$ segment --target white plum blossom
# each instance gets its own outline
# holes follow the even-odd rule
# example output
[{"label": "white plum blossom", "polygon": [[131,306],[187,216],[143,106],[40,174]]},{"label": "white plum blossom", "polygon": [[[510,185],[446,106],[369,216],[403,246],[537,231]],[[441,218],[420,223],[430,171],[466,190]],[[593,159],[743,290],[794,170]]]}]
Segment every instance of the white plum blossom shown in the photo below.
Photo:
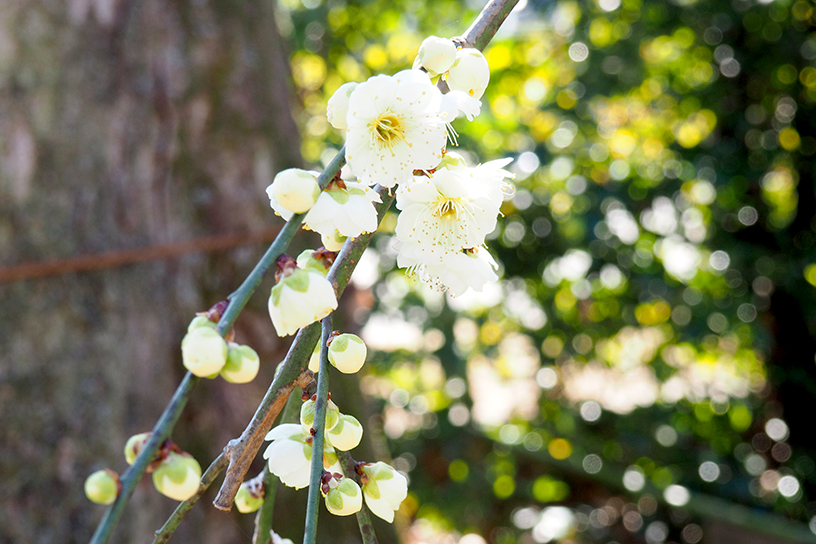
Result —
[{"label": "white plum blossom", "polygon": [[326,438],[336,450],[343,451],[348,451],[358,446],[361,441],[363,433],[363,427],[357,419],[350,415],[340,414],[339,420],[332,430],[326,432]]},{"label": "white plum blossom", "polygon": [[241,384],[251,382],[258,374],[260,362],[258,354],[251,347],[244,345],[240,345],[233,342],[229,342],[227,359],[226,363],[220,372],[221,376],[228,382]]},{"label": "white plum blossom", "polygon": [[341,372],[347,374],[352,374],[357,372],[361,369],[365,362],[367,354],[367,349],[365,343],[357,335],[346,333],[337,336],[332,339],[328,349],[328,358],[331,364]]},{"label": "white plum blossom", "polygon": [[347,181],[343,182],[332,182],[320,196],[315,204],[304,219],[304,224],[309,228],[327,237],[341,236],[354,238],[365,232],[372,232],[376,230],[378,225],[376,209],[373,202],[382,202],[379,194],[367,185],[357,182]]},{"label": "white plum blossom", "polygon": [[183,501],[189,499],[198,491],[202,472],[199,464],[190,454],[170,452],[168,456],[152,474],[153,483],[157,490],[164,495],[178,501]]},{"label": "white plum blossom", "polygon": [[453,91],[453,90],[443,95],[441,109],[446,117],[446,122],[449,123],[461,114],[464,114],[468,121],[472,121],[474,117],[479,115],[482,104],[480,100],[471,96],[463,91]]},{"label": "white plum blossom", "polygon": [[500,207],[504,197],[504,179],[513,177],[511,173],[503,169],[511,160],[507,159],[488,163],[475,168],[440,168],[428,177],[416,176],[413,183],[401,185],[397,192],[397,207],[402,211],[398,218],[396,233],[400,252],[406,250],[420,261],[427,264],[442,264],[445,257],[465,249],[480,247],[484,242],[485,236],[495,228]]},{"label": "white plum blossom", "polygon": [[271,184],[266,189],[270,202],[271,207],[281,216],[288,221],[294,213],[303,213],[307,211],[314,205],[321,193],[317,178],[320,173],[295,168],[291,168],[278,173]]},{"label": "white plum blossom", "polygon": [[215,328],[215,324],[207,320],[211,325],[204,325],[195,327],[186,334],[181,343],[183,366],[193,374],[199,377],[215,377],[222,369],[226,363],[228,351],[227,343]]},{"label": "white plum blossom", "polygon": [[377,183],[387,188],[411,179],[414,170],[428,170],[434,168],[441,159],[446,140],[445,120],[440,110],[442,94],[431,82],[428,74],[418,70],[405,70],[393,76],[380,75],[370,78],[356,87],[350,97],[347,119],[346,158],[351,171],[364,183],[370,185]]},{"label": "white plum blossom", "polygon": [[[270,472],[276,475],[286,485],[297,489],[309,486],[312,454],[312,435],[299,424],[281,424],[273,428],[264,439],[272,441],[263,454],[263,458],[267,460]],[[327,468],[337,464],[337,459],[333,447],[326,442],[324,448],[323,465]]]},{"label": "white plum blossom", "polygon": [[395,512],[407,495],[407,479],[392,467],[382,462],[370,464],[363,464],[361,468],[362,472],[363,492],[366,504],[373,514],[389,522],[393,522]]},{"label": "white plum blossom", "polygon": [[337,301],[334,289],[329,281],[324,276],[317,272],[304,270],[296,267],[293,260],[287,257],[289,264],[279,265],[282,269],[279,281],[271,290],[268,306],[271,319],[279,336],[285,336],[293,334],[303,327],[324,318],[337,308]]},{"label": "white plum blossom", "polygon": [[350,96],[359,83],[354,82],[350,82],[342,85],[335,92],[329,100],[327,106],[327,115],[329,123],[335,128],[339,130],[344,130],[348,128],[347,121],[347,114]]},{"label": "white plum blossom", "polygon": [[488,64],[484,56],[479,50],[471,48],[457,49],[457,58],[445,76],[445,80],[451,90],[462,91],[477,99],[481,98],[489,82],[490,72]]},{"label": "white plum blossom", "polygon": [[455,297],[463,294],[470,288],[477,292],[481,292],[485,284],[497,281],[498,277],[495,271],[498,267],[497,263],[485,248],[469,248],[456,253],[452,253],[444,256],[440,264],[427,264],[422,262],[418,255],[411,253],[409,248],[414,246],[408,246],[398,253],[398,266],[406,268],[420,280]]},{"label": "white plum blossom", "polygon": [[433,76],[446,72],[453,64],[456,59],[457,50],[455,44],[449,39],[442,38],[435,36],[430,36],[422,42],[419,48],[417,57],[414,62],[414,69],[421,67],[425,69]]},{"label": "white plum blossom", "polygon": [[332,514],[340,516],[350,515],[360,511],[363,501],[363,495],[358,484],[353,480],[342,476],[338,479],[331,477],[325,485],[328,487],[328,491],[325,495],[325,503],[327,508]]}]

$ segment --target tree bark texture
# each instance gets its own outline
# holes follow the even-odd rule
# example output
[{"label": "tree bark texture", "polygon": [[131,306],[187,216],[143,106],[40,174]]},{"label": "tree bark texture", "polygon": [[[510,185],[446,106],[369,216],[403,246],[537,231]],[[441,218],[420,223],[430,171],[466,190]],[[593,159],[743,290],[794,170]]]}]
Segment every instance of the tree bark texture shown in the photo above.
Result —
[{"label": "tree bark texture", "polygon": [[[277,170],[299,165],[299,137],[293,120],[287,54],[276,28],[272,0],[207,0],[184,2],[169,0],[5,0],[0,3],[0,267],[141,248],[217,234],[256,231],[276,224],[263,191]],[[0,542],[87,542],[104,509],[86,500],[81,485],[88,474],[107,465],[121,473],[126,467],[122,451],[127,436],[150,429],[182,376],[179,342],[191,317],[231,293],[265,249],[257,244],[210,254],[194,254],[88,272],[76,272],[0,284]],[[239,434],[262,395],[285,346],[274,337],[265,309],[265,298],[259,293],[236,324],[237,340],[257,348],[263,362],[261,376],[251,385],[237,386],[204,379],[172,438],[206,467],[229,439]],[[159,495],[145,477],[111,541],[147,542],[175,505]],[[181,527],[177,540],[203,543],[241,540],[252,520],[230,521],[234,514],[203,515],[199,508]]]}]

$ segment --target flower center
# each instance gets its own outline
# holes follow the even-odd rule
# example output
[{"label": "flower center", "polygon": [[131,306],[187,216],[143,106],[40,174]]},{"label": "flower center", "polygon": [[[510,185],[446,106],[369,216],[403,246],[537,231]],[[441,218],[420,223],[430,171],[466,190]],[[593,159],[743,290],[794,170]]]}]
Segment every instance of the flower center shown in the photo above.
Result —
[{"label": "flower center", "polygon": [[390,149],[397,143],[405,141],[405,125],[403,117],[390,111],[386,111],[374,119],[369,124],[373,142],[377,143],[382,147],[387,147]]},{"label": "flower center", "polygon": [[465,211],[465,207],[460,198],[453,198],[439,197],[432,205],[431,214],[440,219],[454,220],[458,219]]}]

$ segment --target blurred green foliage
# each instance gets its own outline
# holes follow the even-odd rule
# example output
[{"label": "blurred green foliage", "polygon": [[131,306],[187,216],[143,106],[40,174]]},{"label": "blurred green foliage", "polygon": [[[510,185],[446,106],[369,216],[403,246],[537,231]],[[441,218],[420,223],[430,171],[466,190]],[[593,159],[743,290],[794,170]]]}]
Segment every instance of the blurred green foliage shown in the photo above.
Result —
[{"label": "blurred green foliage", "polygon": [[[816,147],[816,8],[804,0],[612,0],[528,1],[517,9],[485,52],[493,73],[478,119],[456,121],[460,150],[474,163],[513,155],[517,193],[501,207],[504,217],[488,244],[503,268],[499,287],[451,300],[396,271],[390,236],[395,216],[388,217],[362,266],[373,279],[356,283],[374,292],[372,303],[355,314],[376,351],[362,387],[381,407],[396,465],[411,477],[411,495],[402,511],[408,541],[443,541],[445,532],[477,533],[490,542],[546,542],[566,537],[578,542],[699,542],[701,520],[673,507],[672,485],[776,512],[806,525],[814,515],[814,447],[808,409],[814,395],[816,255],[813,250],[816,210],[812,163]],[[482,6],[455,2],[280,0],[280,28],[293,46],[292,69],[301,112],[304,157],[315,164],[333,155],[343,142],[325,119],[326,101],[340,84],[410,67],[421,39],[428,35],[460,35]],[[573,523],[558,532],[565,515]]]}]

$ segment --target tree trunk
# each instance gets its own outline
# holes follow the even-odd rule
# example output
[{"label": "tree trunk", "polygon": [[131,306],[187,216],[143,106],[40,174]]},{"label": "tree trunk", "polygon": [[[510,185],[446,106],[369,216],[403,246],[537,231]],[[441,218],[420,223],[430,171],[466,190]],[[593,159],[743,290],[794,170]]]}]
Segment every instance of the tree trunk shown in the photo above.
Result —
[{"label": "tree trunk", "polygon": [[[276,225],[263,190],[277,170],[299,165],[299,137],[292,117],[287,56],[274,19],[272,0],[189,2],[153,0],[3,0],[0,11],[0,267],[133,250],[210,235],[254,231]],[[121,473],[127,468],[121,451],[128,435],[151,429],[182,375],[179,342],[194,312],[205,309],[234,290],[265,248],[256,243],[246,248],[138,262],[114,261],[118,266],[89,271],[74,267],[50,276],[0,282],[0,542],[87,542],[104,509],[85,499],[81,483],[91,471],[108,466]],[[221,380],[203,383],[181,420],[173,439],[206,467],[227,441],[240,433],[265,389],[283,345],[271,334],[263,296],[258,294],[236,325],[238,340],[256,347],[264,363],[261,376],[251,385],[226,387]],[[146,542],[174,508],[174,502],[160,496],[145,477],[113,538],[114,542]],[[221,516],[202,516],[200,507],[180,529],[178,541],[207,542],[238,541],[251,531],[251,520],[242,520],[243,528]]]}]

